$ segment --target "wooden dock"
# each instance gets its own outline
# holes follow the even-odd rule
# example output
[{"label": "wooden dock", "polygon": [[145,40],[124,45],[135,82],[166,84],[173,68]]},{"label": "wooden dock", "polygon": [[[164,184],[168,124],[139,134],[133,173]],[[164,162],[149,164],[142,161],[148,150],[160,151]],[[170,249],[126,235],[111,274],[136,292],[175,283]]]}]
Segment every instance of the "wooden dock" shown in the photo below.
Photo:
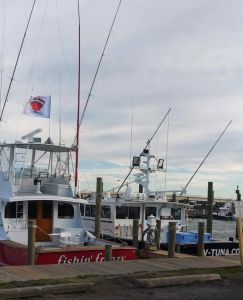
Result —
[{"label": "wooden dock", "polygon": [[127,261],[110,262],[110,261],[94,263],[72,264],[46,265],[24,266],[8,266],[0,267],[0,283],[5,283],[15,281],[25,281],[45,279],[51,279],[74,278],[78,276],[93,275],[100,276],[133,274],[141,272],[157,272],[177,270],[183,269],[200,268],[234,267],[240,266],[240,260],[239,255],[227,255],[229,256],[207,257],[192,257],[194,256],[175,258],[140,259]]}]

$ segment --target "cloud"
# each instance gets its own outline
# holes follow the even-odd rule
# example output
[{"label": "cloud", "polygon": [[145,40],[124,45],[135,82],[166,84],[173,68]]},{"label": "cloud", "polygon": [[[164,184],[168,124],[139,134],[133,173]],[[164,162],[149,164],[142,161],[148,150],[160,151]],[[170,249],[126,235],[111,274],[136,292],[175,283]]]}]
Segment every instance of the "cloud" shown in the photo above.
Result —
[{"label": "cloud", "polygon": [[[202,167],[188,188],[188,192],[201,193],[206,189],[207,181],[214,180],[217,191],[221,196],[232,195],[237,184],[241,183],[242,152],[243,144],[242,134],[243,86],[243,37],[241,29],[243,6],[241,1],[178,0],[168,1],[123,0],[122,5],[103,59],[81,129],[81,161],[85,162],[86,175],[94,183],[96,174],[104,174],[107,184],[111,186],[116,183],[116,179],[126,175],[130,158],[130,150],[133,156],[139,154],[170,107],[172,108],[170,115],[167,154],[167,119],[156,135],[151,146],[151,151],[159,157],[168,156],[168,184],[173,187],[185,184],[209,150],[229,121],[233,121],[229,128]],[[1,125],[1,139],[17,139],[27,132],[39,127],[44,129],[42,136],[44,140],[49,134],[49,122],[39,119],[33,122],[31,118],[21,116],[23,106],[31,94],[52,95],[52,107],[51,134],[54,141],[59,142],[59,107],[61,102],[62,120],[62,139],[68,145],[72,144],[75,134],[77,106],[77,53],[78,41],[77,12],[76,1],[38,1],[37,2],[26,38],[4,114],[4,121]],[[81,0],[80,4],[81,12],[81,106],[83,109],[118,2],[111,0]],[[32,3],[32,0],[16,1],[18,0],[5,1],[6,18],[4,35],[5,40],[2,95],[5,95],[24,31]],[[132,106],[133,110],[132,143],[131,148],[131,130]],[[0,4],[0,14],[3,15],[3,0]],[[0,58],[3,50],[0,45]]]}]

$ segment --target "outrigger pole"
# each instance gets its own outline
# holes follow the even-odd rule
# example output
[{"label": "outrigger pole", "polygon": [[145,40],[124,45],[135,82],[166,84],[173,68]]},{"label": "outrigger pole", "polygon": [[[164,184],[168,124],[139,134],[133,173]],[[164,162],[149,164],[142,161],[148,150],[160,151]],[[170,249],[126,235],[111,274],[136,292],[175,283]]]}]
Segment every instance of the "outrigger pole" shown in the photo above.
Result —
[{"label": "outrigger pole", "polygon": [[220,135],[216,141],[207,154],[198,167],[189,180],[185,186],[184,189],[185,190],[192,180],[203,164],[214,148],[223,135],[226,131],[232,122],[232,120],[231,120]]},{"label": "outrigger pole", "polygon": [[[150,139],[148,139],[148,140],[145,147],[143,151],[146,150],[149,146],[152,140],[165,120],[166,118],[169,114],[171,110],[171,107],[167,112],[166,114],[158,126]],[[124,184],[134,168],[134,166],[132,166],[129,172],[123,181],[119,188],[117,192],[116,198],[117,198],[120,190],[124,185]],[[143,152],[140,154],[140,158],[142,156]]]},{"label": "outrigger pole", "polygon": [[10,81],[7,92],[4,102],[0,117],[0,121],[2,121],[3,112],[4,112],[6,104],[8,100],[8,98],[12,83],[14,79],[15,74],[19,59],[23,46],[25,39],[26,35],[29,25],[32,15],[36,1],[37,0],[34,0],[33,3],[29,17],[24,34],[21,44],[18,54],[17,58],[12,75],[10,79]]},{"label": "outrigger pole", "polygon": [[82,122],[84,117],[89,100],[92,94],[92,92],[96,79],[101,63],[107,46],[108,42],[109,41],[112,30],[117,17],[118,12],[122,1],[120,0],[114,17],[105,43],[100,59],[94,76],[88,96],[82,113],[80,121],[80,126]]},{"label": "outrigger pole", "polygon": [[78,169],[79,151],[79,137],[80,121],[79,123],[80,115],[80,15],[79,0],[77,0],[78,8],[78,97],[77,102],[78,100],[77,107],[77,126],[76,131],[77,129],[76,136],[76,153],[75,172],[75,188],[74,193],[75,197],[77,195],[78,177]]}]

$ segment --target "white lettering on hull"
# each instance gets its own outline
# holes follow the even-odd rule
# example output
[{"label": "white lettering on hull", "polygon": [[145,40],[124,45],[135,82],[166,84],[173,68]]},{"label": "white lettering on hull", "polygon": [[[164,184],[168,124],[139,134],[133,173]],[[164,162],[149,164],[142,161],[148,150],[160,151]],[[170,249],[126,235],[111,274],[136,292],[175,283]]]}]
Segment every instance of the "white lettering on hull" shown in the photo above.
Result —
[{"label": "white lettering on hull", "polygon": [[[101,262],[105,260],[105,259],[106,258],[102,257],[102,253],[99,253],[95,256],[91,255],[90,257],[80,256],[82,257],[74,256],[73,258],[69,258],[65,255],[61,255],[57,260],[57,264],[66,264],[83,263],[96,262]],[[124,256],[116,256],[118,257],[113,257],[110,259],[114,262],[122,261],[126,259],[126,257]]]},{"label": "white lettering on hull", "polygon": [[238,255],[240,250],[239,249],[239,248],[226,249],[224,248],[219,249],[215,249],[211,248],[213,249],[204,249],[204,255],[207,256],[216,256],[233,255]]}]

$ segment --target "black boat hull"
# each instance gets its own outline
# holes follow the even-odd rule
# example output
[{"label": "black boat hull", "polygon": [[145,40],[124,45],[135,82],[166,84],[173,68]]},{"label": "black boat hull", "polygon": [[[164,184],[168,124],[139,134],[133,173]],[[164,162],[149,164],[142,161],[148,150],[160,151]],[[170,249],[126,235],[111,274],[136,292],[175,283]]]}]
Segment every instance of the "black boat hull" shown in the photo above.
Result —
[{"label": "black boat hull", "polygon": [[[229,241],[211,241],[209,242],[205,242],[204,245],[204,255],[207,256],[218,256],[231,255],[235,255],[239,254],[239,243],[234,241],[233,242]],[[184,253],[193,255],[197,255],[197,243],[187,243],[183,244],[179,244],[181,254],[182,253]]]}]

